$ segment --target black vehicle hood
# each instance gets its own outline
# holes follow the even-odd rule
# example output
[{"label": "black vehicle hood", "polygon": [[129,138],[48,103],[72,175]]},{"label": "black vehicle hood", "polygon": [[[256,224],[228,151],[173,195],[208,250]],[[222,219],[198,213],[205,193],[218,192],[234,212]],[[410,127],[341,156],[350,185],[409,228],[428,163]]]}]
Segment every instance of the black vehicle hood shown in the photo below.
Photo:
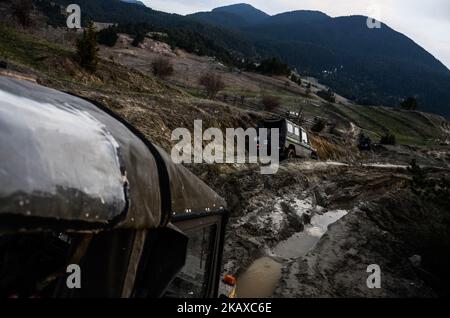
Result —
[{"label": "black vehicle hood", "polygon": [[[211,211],[215,207],[224,209],[226,203],[213,191],[183,167],[172,163],[160,148],[154,147],[159,154],[155,160],[155,151],[151,151],[145,141],[138,137],[123,123],[86,100],[31,83],[0,77],[0,229],[51,228],[62,225],[67,230],[100,230],[106,227],[139,228],[149,228],[161,226],[165,212],[174,215],[196,211]],[[169,188],[161,188],[161,165],[156,164],[158,159],[163,161],[167,171]],[[161,192],[170,190],[168,211],[162,211]]]}]

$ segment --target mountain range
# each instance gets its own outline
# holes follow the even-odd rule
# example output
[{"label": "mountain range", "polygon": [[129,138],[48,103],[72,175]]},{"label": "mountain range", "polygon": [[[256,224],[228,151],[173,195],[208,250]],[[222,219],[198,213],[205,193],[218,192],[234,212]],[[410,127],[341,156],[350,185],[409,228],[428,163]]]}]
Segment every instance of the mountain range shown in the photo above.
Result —
[{"label": "mountain range", "polygon": [[[447,67],[408,37],[394,30],[385,24],[381,24],[381,28],[367,28],[367,17],[359,16],[331,17],[321,12],[301,10],[283,13],[272,16],[247,4],[239,4],[217,8],[209,12],[201,12],[185,16],[156,11],[144,6],[125,3],[120,0],[79,0],[86,18],[101,22],[134,23],[147,22],[157,29],[180,28],[201,34],[213,43],[234,55],[252,60],[260,60],[274,56],[283,60],[302,75],[315,77],[338,93],[361,104],[375,105],[398,106],[403,99],[412,96],[417,98],[420,110],[436,113],[450,117],[450,72]],[[73,0],[53,0],[67,6]]]},{"label": "mountain range", "polygon": [[281,58],[304,75],[314,76],[341,94],[362,104],[397,106],[404,97],[415,96],[424,110],[450,116],[450,72],[447,67],[411,39],[383,24],[378,28],[371,29],[367,27],[367,16],[350,16],[333,18],[319,11],[293,11],[271,16],[246,4],[238,4],[191,15],[191,17],[203,22],[240,32],[252,41],[259,51],[267,55],[274,55]]}]

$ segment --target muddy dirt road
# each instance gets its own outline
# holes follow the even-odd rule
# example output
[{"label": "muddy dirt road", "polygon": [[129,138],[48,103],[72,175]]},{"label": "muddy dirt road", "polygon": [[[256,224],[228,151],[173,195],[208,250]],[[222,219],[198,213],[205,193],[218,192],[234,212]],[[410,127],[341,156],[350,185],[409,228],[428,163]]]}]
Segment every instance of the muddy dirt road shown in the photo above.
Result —
[{"label": "muddy dirt road", "polygon": [[[255,168],[239,169],[232,173],[222,174],[216,179],[214,187],[227,199],[233,212],[227,233],[224,260],[224,274],[235,274],[238,278],[238,288],[244,297],[258,297],[250,291],[264,291],[265,296],[278,297],[432,297],[448,293],[442,280],[443,266],[449,265],[450,214],[449,203],[449,187],[438,185],[435,193],[427,193],[424,186],[417,192],[416,176],[405,166],[394,164],[345,164],[337,162],[311,162],[293,161],[283,163],[278,174],[271,176],[261,176]],[[379,264],[383,275],[382,289],[368,289],[366,282],[368,276],[367,267],[372,264]],[[429,180],[439,180],[450,175],[447,169],[423,169]],[[410,261],[419,257],[420,263]],[[254,287],[259,284],[260,289]]]}]

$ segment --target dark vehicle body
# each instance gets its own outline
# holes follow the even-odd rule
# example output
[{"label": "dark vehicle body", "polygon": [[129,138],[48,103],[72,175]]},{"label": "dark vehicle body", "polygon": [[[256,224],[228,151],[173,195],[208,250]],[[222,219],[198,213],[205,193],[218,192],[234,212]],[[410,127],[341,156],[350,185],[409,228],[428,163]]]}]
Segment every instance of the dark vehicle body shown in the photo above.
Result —
[{"label": "dark vehicle body", "polygon": [[[222,198],[184,167],[174,164],[164,151],[151,143],[135,129],[105,108],[83,99],[31,83],[0,77],[0,297],[130,297],[147,298],[152,297],[202,298],[217,297],[225,226],[227,218],[226,204]],[[71,264],[80,268],[81,286],[70,286]]]},{"label": "dark vehicle body", "polygon": [[[258,132],[259,128],[274,129],[272,128],[279,129],[279,135],[280,157],[285,159],[289,159],[297,157],[302,158],[316,158],[316,150],[311,146],[307,132],[299,125],[290,120],[281,118],[277,118],[275,119],[267,119],[261,122],[258,126]],[[258,143],[265,143],[269,145],[271,138],[269,133],[267,141],[261,140],[258,136]]]}]

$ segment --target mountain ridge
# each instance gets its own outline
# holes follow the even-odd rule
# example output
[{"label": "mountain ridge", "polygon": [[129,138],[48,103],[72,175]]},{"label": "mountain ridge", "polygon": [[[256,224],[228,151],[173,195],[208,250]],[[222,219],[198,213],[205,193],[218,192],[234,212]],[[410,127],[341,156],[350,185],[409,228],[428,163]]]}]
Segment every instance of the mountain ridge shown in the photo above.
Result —
[{"label": "mountain ridge", "polygon": [[[84,21],[91,20],[102,22],[131,23],[148,23],[156,30],[179,29],[200,34],[217,47],[227,51],[238,61],[259,62],[264,58],[278,57],[299,71],[302,75],[315,77],[341,95],[365,105],[398,106],[406,97],[416,96],[421,110],[450,117],[450,71],[445,65],[411,39],[383,24],[381,29],[368,29],[365,16],[330,17],[318,11],[298,10],[271,16],[249,5],[236,5],[217,8],[213,11],[184,16],[156,11],[146,7],[132,6],[117,0],[98,0],[94,1],[78,0],[84,9]],[[69,5],[71,0],[53,0],[62,5]],[[256,14],[260,19],[251,19]],[[208,50],[214,54],[221,52]]]},{"label": "mountain ridge", "polygon": [[270,17],[270,15],[248,4],[241,3],[239,4],[229,5],[216,8],[211,11],[212,13],[219,12],[225,12],[234,14],[246,19],[248,22],[253,23],[261,21]]},{"label": "mountain ridge", "polygon": [[146,6],[142,1],[136,0],[119,0],[122,2],[130,4],[135,4],[137,5]]},{"label": "mountain ridge", "polygon": [[[233,28],[252,39],[258,49],[267,57],[276,56],[282,59],[305,75],[316,77],[322,82],[346,97],[362,104],[377,105],[398,106],[404,97],[415,96],[425,110],[450,116],[450,109],[446,106],[446,102],[450,103],[450,70],[434,56],[410,38],[383,23],[380,29],[371,29],[367,27],[367,16],[357,15],[331,17],[319,11],[298,10],[278,14],[264,19],[261,23],[245,24],[236,23]],[[217,25],[214,10],[201,16],[201,21]],[[228,27],[223,23],[220,27]]]}]

